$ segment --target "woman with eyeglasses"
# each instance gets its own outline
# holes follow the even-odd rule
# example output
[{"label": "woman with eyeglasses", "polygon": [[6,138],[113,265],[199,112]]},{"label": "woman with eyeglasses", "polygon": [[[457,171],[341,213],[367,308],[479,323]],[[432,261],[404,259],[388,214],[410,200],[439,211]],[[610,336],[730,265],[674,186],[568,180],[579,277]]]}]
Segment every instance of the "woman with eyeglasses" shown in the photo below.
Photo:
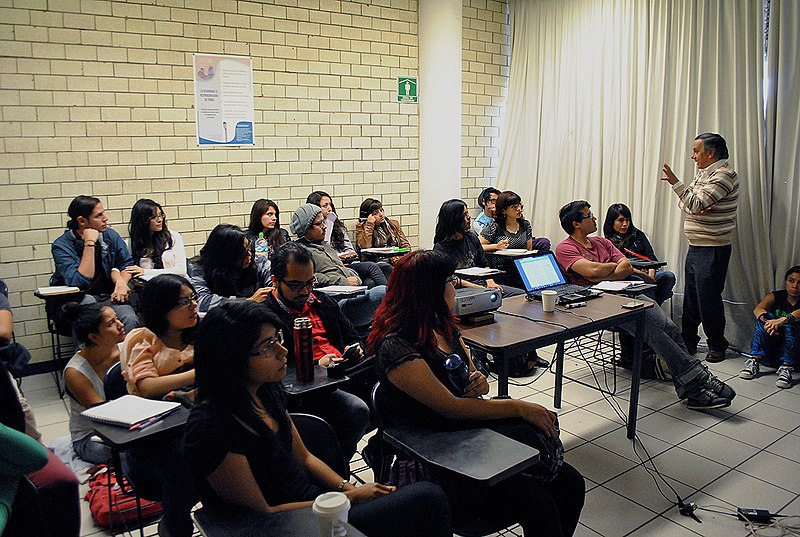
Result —
[{"label": "woman with eyeglasses", "polygon": [[107,463],[111,457],[111,449],[101,442],[92,440],[94,433],[91,420],[82,416],[80,412],[106,401],[103,380],[108,369],[120,360],[120,343],[125,339],[125,328],[112,308],[98,303],[80,305],[73,302],[64,306],[65,317],[71,322],[74,338],[80,345],[79,349],[66,365],[63,376],[64,385],[68,394],[69,429],[73,448],[79,458],[93,464]]},{"label": "woman with eyeglasses", "polygon": [[150,199],[140,199],[133,206],[128,227],[129,237],[128,244],[135,264],[144,269],[144,275],[149,278],[160,274],[171,273],[185,276],[187,272],[187,266],[184,243],[180,233],[168,229],[166,216],[161,205]]},{"label": "woman with eyeglasses", "polygon": [[254,202],[251,211],[249,224],[246,230],[251,243],[255,244],[255,241],[259,238],[259,233],[263,233],[268,243],[268,258],[281,245],[289,241],[290,239],[288,232],[280,226],[280,212],[278,206],[274,201],[262,198]]},{"label": "woman with eyeglasses", "polygon": [[271,290],[270,279],[270,263],[267,257],[259,257],[254,254],[254,244],[242,229],[232,224],[219,224],[212,231],[200,252],[199,260],[190,279],[199,296],[198,305],[200,311],[205,312],[228,300],[239,300],[244,299],[256,302],[262,302]]},{"label": "woman with eyeglasses", "polygon": [[189,281],[178,275],[164,274],[155,277],[146,284],[142,292],[140,308],[145,327],[135,329],[128,334],[122,346],[120,360],[129,393],[150,398],[162,398],[168,393],[194,384],[195,373],[193,367],[194,348],[192,344],[195,328],[198,322],[197,294]]},{"label": "woman with eyeglasses", "polygon": [[494,251],[511,248],[545,250],[550,250],[551,245],[549,239],[544,237],[537,238],[533,236],[530,222],[524,218],[523,213],[524,206],[519,195],[511,191],[505,191],[498,196],[495,206],[495,212],[494,221],[488,224],[481,233],[480,239],[485,251]]},{"label": "woman with eyeglasses", "polygon": [[396,536],[423,535],[434,537],[452,536],[447,500],[440,488],[430,483],[420,483],[401,488],[372,483],[355,486],[309,452],[286,410],[286,398],[281,383],[287,373],[287,351],[281,343],[285,336],[277,329],[281,322],[267,309],[248,302],[222,304],[210,312],[197,333],[196,357],[198,400],[189,417],[184,438],[186,462],[204,507],[215,509],[230,503],[263,513],[270,513],[310,507],[317,496],[325,491],[342,491],[352,504],[347,521],[366,535]]},{"label": "woman with eyeglasses", "polygon": [[[489,487],[473,487],[463,481],[440,474],[436,479],[450,499],[454,518],[483,511],[521,525],[526,536],[559,537],[573,535],[584,501],[585,486],[582,474],[558,457],[558,421],[555,413],[536,403],[512,399],[483,399],[490,392],[487,380],[474,366],[451,312],[455,302],[454,274],[455,263],[442,253],[428,250],[409,253],[394,266],[385,300],[376,313],[373,328],[367,341],[369,354],[376,356],[376,370],[380,379],[382,408],[393,426],[409,426],[438,431],[444,431],[485,427],[542,450],[544,444],[556,447],[553,456],[539,459],[542,463]],[[445,363],[455,353],[470,368],[466,387],[450,381]]]}]

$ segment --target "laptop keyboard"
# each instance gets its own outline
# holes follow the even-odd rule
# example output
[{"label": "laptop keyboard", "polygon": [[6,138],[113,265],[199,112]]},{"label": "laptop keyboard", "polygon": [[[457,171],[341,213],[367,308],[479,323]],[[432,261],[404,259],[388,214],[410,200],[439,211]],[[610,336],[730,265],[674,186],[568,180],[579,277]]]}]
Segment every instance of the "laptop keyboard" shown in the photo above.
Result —
[{"label": "laptop keyboard", "polygon": [[[585,287],[575,284],[563,284],[547,289],[548,290],[553,290],[557,292],[559,297],[566,294],[578,294],[583,296],[587,296],[591,295],[591,291]],[[537,299],[541,299],[541,290],[536,290],[530,294]]]}]

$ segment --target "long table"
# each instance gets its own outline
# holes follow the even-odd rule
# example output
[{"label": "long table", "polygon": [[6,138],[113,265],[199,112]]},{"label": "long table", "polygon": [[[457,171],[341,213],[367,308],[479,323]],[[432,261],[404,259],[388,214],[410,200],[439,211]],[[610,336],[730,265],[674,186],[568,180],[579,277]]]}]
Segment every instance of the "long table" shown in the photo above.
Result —
[{"label": "long table", "polygon": [[627,438],[633,438],[635,434],[640,380],[642,342],[645,309],[654,306],[648,302],[635,309],[623,309],[622,304],[632,302],[630,298],[606,294],[601,297],[588,301],[586,307],[569,309],[557,305],[555,312],[543,312],[541,302],[530,302],[523,295],[504,300],[501,308],[495,312],[495,322],[476,326],[462,325],[462,336],[469,346],[492,354],[499,370],[498,397],[508,397],[508,359],[551,344],[556,344],[556,380],[554,394],[554,407],[561,408],[564,361],[564,341],[632,321],[636,322],[635,342],[627,432]]}]

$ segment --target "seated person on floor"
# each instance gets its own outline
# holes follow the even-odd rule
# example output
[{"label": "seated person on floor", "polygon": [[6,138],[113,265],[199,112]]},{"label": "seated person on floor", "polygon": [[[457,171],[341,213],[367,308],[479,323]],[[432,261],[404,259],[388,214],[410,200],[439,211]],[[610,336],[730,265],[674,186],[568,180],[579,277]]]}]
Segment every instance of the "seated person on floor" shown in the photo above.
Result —
[{"label": "seated person on floor", "polygon": [[63,376],[63,380],[68,397],[69,428],[73,449],[80,459],[93,464],[107,464],[111,458],[111,449],[95,437],[91,419],[81,416],[82,411],[106,401],[104,386],[104,379],[107,371],[120,360],[120,343],[125,339],[126,331],[112,308],[96,303],[81,305],[70,303],[64,306],[65,314],[72,323],[74,338],[81,346],[66,365]]},{"label": "seated person on floor", "polygon": [[185,460],[205,508],[213,509],[232,504],[267,513],[310,507],[317,496],[326,491],[343,491],[352,503],[347,522],[368,535],[395,536],[428,535],[432,537],[452,536],[447,500],[440,488],[430,483],[419,483],[398,489],[375,483],[354,486],[307,450],[286,409],[286,396],[281,384],[286,374],[288,352],[280,343],[292,338],[279,330],[280,321],[265,308],[247,302],[224,304],[209,312],[198,331],[196,342],[196,357],[198,400],[190,415],[185,432]]},{"label": "seated person on floor", "polygon": [[268,251],[267,256],[271,257],[272,253],[281,245],[290,240],[288,232],[280,226],[280,212],[278,206],[274,201],[262,198],[254,202],[251,211],[249,224],[246,232],[251,243],[255,245],[256,240],[259,238],[259,233],[262,233],[268,244]]},{"label": "seated person on floor", "polygon": [[[582,199],[564,205],[559,212],[560,225],[569,236],[556,246],[556,259],[570,282],[579,285],[589,285],[606,280],[624,280],[632,274],[632,268],[627,258],[606,238],[589,235],[597,231],[596,219],[590,210],[590,204]],[[734,390],[711,374],[705,366],[688,353],[680,331],[659,306],[645,309],[644,341],[667,363],[679,398],[686,399],[688,408],[694,410],[705,410],[729,406],[735,395]],[[635,322],[629,321],[619,326],[627,332],[635,335]],[[652,302],[652,300],[640,294],[636,299]]]},{"label": "seated person on floor", "polygon": [[[387,217],[382,204],[379,200],[372,198],[367,198],[362,203],[359,210],[359,221],[356,226],[356,238],[359,249],[385,247],[410,248],[411,246],[398,221]],[[400,256],[394,256],[387,260],[393,265],[398,261]]]},{"label": "seated person on floor", "polygon": [[347,228],[339,218],[330,195],[323,191],[314,191],[307,198],[306,202],[319,206],[322,210],[323,217],[326,224],[324,241],[334,249],[343,262],[348,263],[348,267],[355,271],[365,284],[371,287],[378,285],[386,285],[387,279],[391,272],[391,264],[387,262],[376,263],[371,261],[360,261],[349,237]]},{"label": "seated person on floor", "polygon": [[[630,209],[624,204],[618,203],[610,206],[607,211],[603,229],[604,236],[608,239],[627,257],[645,256],[646,260],[654,261],[658,260],[646,235],[633,224]],[[633,275],[637,276],[647,283],[658,285],[655,289],[643,293],[653,299],[660,305],[672,296],[672,291],[676,281],[675,274],[669,271],[653,269],[642,270],[637,268],[633,268]]]},{"label": "seated person on floor", "polygon": [[[453,283],[454,263],[442,253],[428,250],[411,252],[395,265],[386,299],[377,313],[374,327],[368,339],[369,353],[377,356],[377,369],[383,392],[385,414],[391,414],[392,425],[407,425],[432,430],[453,430],[475,428],[489,428],[533,447],[539,446],[538,433],[552,439],[558,435],[557,414],[538,404],[515,399],[482,399],[490,391],[487,379],[475,368],[458,330],[451,312],[455,299]],[[531,470],[532,475],[516,474],[491,487],[472,487],[446,476],[435,477],[450,499],[454,517],[475,513],[479,509],[521,525],[526,536],[571,536],[575,531],[584,500],[585,488],[584,479],[578,471],[560,459],[539,474],[535,465]],[[456,354],[470,366],[469,383],[461,390],[449,380],[444,361],[450,354]]]},{"label": "seated person on floor", "polygon": [[753,312],[757,320],[751,344],[752,358],[748,359],[738,376],[743,379],[752,379],[759,376],[760,366],[777,367],[777,375],[776,386],[784,389],[793,387],[792,371],[800,358],[800,266],[793,266],[786,272],[784,280],[785,289],[771,292],[757,305]]},{"label": "seated person on floor", "polygon": [[[194,362],[194,333],[198,322],[197,307],[197,295],[188,280],[179,275],[165,274],[154,278],[146,284],[141,294],[141,309],[144,326],[131,332],[122,344],[120,362],[129,393],[155,399],[174,397],[188,403],[193,402],[195,377]],[[192,534],[193,525],[190,516],[191,507],[198,501],[182,463],[182,433],[170,431],[156,436],[147,442],[140,443],[128,450],[123,465],[135,484],[139,479],[160,490],[164,511],[160,533],[165,530],[169,536],[186,537]]]},{"label": "seated person on floor", "polygon": [[[321,207],[307,203],[300,206],[293,214],[290,229],[298,238],[297,242],[305,246],[311,253],[314,263],[314,285],[321,288],[330,285],[354,286],[363,284],[360,277],[353,271],[343,265],[336,251],[323,241],[326,227]],[[338,300],[339,306],[353,325],[360,328],[369,326],[376,310],[386,293],[386,285],[378,285],[367,290],[365,294],[350,298]]]},{"label": "seated person on floor", "polygon": [[139,325],[135,311],[128,303],[130,291],[128,285],[130,278],[143,274],[143,269],[135,265],[126,245],[118,233],[109,227],[104,207],[98,198],[87,196],[78,196],[69,204],[68,213],[70,219],[67,223],[67,230],[53,242],[51,249],[55,264],[55,271],[49,282],[54,286],[64,285],[77,287],[86,293],[81,303],[98,302],[112,306],[128,332]]},{"label": "seated person on floor", "polygon": [[193,271],[190,280],[198,295],[198,309],[202,312],[206,312],[220,304],[230,300],[240,300],[245,299],[256,302],[262,302],[270,291],[270,265],[267,257],[254,256],[254,243],[240,227],[230,224],[219,224],[212,231],[200,252],[200,258]]},{"label": "seated person on floor", "polygon": [[[287,336],[293,333],[294,318],[306,317],[311,318],[314,360],[324,367],[335,361],[340,361],[345,353],[361,360],[364,355],[361,339],[335,300],[324,293],[313,292],[314,272],[314,262],[308,249],[300,243],[295,242],[282,245],[272,257],[273,290],[263,304],[275,314],[281,322],[280,328]],[[335,430],[345,457],[348,462],[355,452],[358,442],[366,432],[370,421],[369,406],[357,396],[339,389],[305,397],[298,403],[290,405],[291,412],[305,412],[324,418]],[[284,344],[289,353],[290,367],[293,367],[294,353],[294,337],[287,337]]]},{"label": "seated person on floor", "polygon": [[481,211],[472,221],[472,228],[478,236],[488,225],[494,221],[495,210],[498,197],[501,193],[498,189],[491,187],[487,187],[479,194],[477,201]]},{"label": "seated person on floor", "polygon": [[184,244],[182,237],[177,231],[170,230],[167,225],[167,218],[161,205],[151,199],[140,199],[133,205],[128,229],[130,238],[128,242],[134,263],[144,269],[144,276],[151,278],[160,274],[172,273],[187,276],[187,263]]}]

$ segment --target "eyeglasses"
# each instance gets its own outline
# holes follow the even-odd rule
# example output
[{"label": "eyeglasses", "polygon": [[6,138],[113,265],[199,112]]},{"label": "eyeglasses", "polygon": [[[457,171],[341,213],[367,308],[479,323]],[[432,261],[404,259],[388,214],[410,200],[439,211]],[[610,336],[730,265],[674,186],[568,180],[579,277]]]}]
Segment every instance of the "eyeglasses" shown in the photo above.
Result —
[{"label": "eyeglasses", "polygon": [[156,220],[161,219],[159,220],[164,220],[166,219],[166,215],[162,212],[158,214],[151,217],[151,220]]},{"label": "eyeglasses", "polygon": [[581,215],[581,221],[585,220],[586,219],[591,219],[595,218],[592,212],[589,212],[588,215]]},{"label": "eyeglasses", "polygon": [[285,280],[280,280],[281,282],[294,292],[298,292],[308,288],[312,288],[317,284],[317,280],[316,276],[311,279],[305,282],[289,282]]},{"label": "eyeglasses", "polygon": [[325,223],[323,219],[322,221],[318,222],[312,223],[312,226],[316,226],[323,227],[325,226]]},{"label": "eyeglasses", "polygon": [[192,304],[197,302],[199,297],[197,293],[193,293],[190,297],[182,297],[177,300],[176,307],[187,307]]},{"label": "eyeglasses", "polygon": [[271,353],[274,355],[276,353],[275,344],[283,345],[284,341],[283,331],[279,329],[276,333],[275,337],[271,338],[264,343],[259,349],[249,354],[253,357],[261,357],[266,356]]},{"label": "eyeglasses", "polygon": [[510,206],[510,208],[516,209],[520,209],[520,210],[524,209],[524,204],[522,203],[518,203]]}]

